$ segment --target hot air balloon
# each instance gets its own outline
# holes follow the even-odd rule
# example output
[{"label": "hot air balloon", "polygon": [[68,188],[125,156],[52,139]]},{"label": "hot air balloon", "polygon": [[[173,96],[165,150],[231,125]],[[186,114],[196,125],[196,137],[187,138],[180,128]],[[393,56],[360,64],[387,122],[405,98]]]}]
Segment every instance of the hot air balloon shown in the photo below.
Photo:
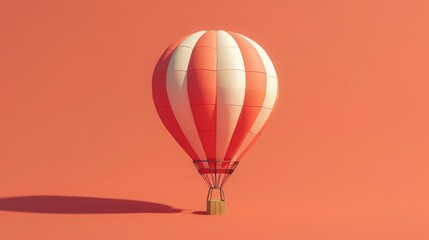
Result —
[{"label": "hot air balloon", "polygon": [[[191,158],[198,171],[209,187],[207,199],[207,214],[225,214],[225,196],[223,188],[243,156],[259,137],[276,106],[278,95],[278,83],[275,69],[265,50],[254,41],[240,34],[234,32],[218,30],[196,32],[180,39],[167,48],[159,60],[154,70],[152,82],[153,100],[158,114],[165,126],[174,138]],[[221,199],[214,199],[214,190],[219,193]]]}]

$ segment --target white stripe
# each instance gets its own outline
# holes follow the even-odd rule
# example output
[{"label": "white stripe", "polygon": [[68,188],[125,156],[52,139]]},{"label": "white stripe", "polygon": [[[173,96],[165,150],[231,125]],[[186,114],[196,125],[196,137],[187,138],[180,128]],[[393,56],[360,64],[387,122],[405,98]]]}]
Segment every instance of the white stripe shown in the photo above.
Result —
[{"label": "white stripe", "polygon": [[253,124],[252,128],[251,128],[250,132],[255,135],[258,134],[268,119],[273,109],[261,108],[259,113]]},{"label": "white stripe", "polygon": [[217,70],[217,95],[216,104],[217,108],[216,131],[216,160],[224,160],[226,153],[232,137],[240,115],[244,101],[246,85],[246,78],[243,58],[237,43],[235,41],[231,35],[224,31],[217,31],[217,49],[218,53]]},{"label": "white stripe", "polygon": [[201,31],[194,33],[190,35],[185,39],[181,42],[179,46],[185,46],[190,48],[194,48],[194,47],[196,43],[203,34],[207,32],[205,31]]},{"label": "white stripe", "polygon": [[251,43],[253,47],[255,47],[263,62],[266,73],[267,74],[266,91],[265,97],[263,102],[263,106],[260,111],[260,112],[251,128],[250,133],[248,133],[243,142],[236,153],[232,159],[236,160],[250,143],[257,134],[259,134],[262,128],[268,119],[271,113],[277,98],[278,90],[278,84],[277,75],[273,64],[271,60],[265,50],[258,44],[252,40],[242,35],[240,35]]},{"label": "white stripe", "polygon": [[267,75],[266,90],[265,98],[263,104],[263,106],[264,108],[273,109],[275,102],[277,98],[278,90],[278,82],[277,77]]},{"label": "white stripe", "polygon": [[255,46],[255,48],[259,54],[264,64],[265,70],[267,75],[270,76],[277,77],[277,75],[273,64],[271,60],[265,50],[257,43],[251,39],[245,36],[241,35],[243,37],[251,43],[254,48]]},{"label": "white stripe", "polygon": [[166,79],[167,91],[168,98],[173,112],[178,123],[186,138],[196,153],[200,160],[206,159],[206,155],[197,130],[193,116],[192,110],[189,102],[189,98],[187,88],[187,70],[193,48],[199,39],[206,31],[200,31],[189,36],[179,44],[173,53],[168,67]]}]

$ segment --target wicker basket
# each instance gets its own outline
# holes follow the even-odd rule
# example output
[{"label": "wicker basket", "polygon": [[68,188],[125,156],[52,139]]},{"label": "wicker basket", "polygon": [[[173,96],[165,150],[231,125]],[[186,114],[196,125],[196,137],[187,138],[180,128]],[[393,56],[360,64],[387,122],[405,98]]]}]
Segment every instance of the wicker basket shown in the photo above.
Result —
[{"label": "wicker basket", "polygon": [[226,211],[226,205],[224,200],[208,200],[207,203],[207,214],[210,215],[224,215]]}]

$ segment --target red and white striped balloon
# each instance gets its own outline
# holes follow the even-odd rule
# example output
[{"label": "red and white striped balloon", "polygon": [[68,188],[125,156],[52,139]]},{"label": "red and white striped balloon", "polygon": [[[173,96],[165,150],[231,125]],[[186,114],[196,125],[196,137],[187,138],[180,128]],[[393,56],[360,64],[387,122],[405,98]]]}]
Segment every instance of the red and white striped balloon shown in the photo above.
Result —
[{"label": "red and white striped balloon", "polygon": [[181,146],[193,160],[224,160],[239,161],[257,139],[263,130],[269,118],[275,107],[278,97],[278,83],[275,69],[269,57],[262,47],[252,40],[240,34],[232,32],[211,30],[197,32],[184,37],[171,45],[160,58],[153,73],[153,99],[158,113],[167,129]]}]

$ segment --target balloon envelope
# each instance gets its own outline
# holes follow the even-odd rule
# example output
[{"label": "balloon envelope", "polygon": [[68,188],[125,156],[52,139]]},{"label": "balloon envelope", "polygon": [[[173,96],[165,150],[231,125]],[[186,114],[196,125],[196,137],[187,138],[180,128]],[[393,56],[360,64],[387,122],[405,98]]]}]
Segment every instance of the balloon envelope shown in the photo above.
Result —
[{"label": "balloon envelope", "polygon": [[278,97],[278,83],[275,69],[266,52],[254,41],[240,34],[232,32],[211,30],[196,32],[180,39],[168,47],[157,63],[153,75],[153,99],[158,113],[162,121],[170,133],[193,160],[216,160],[217,163],[203,162],[198,163],[200,168],[208,170],[215,168],[220,169],[228,163],[239,161],[257,139],[263,130],[276,104]]}]

